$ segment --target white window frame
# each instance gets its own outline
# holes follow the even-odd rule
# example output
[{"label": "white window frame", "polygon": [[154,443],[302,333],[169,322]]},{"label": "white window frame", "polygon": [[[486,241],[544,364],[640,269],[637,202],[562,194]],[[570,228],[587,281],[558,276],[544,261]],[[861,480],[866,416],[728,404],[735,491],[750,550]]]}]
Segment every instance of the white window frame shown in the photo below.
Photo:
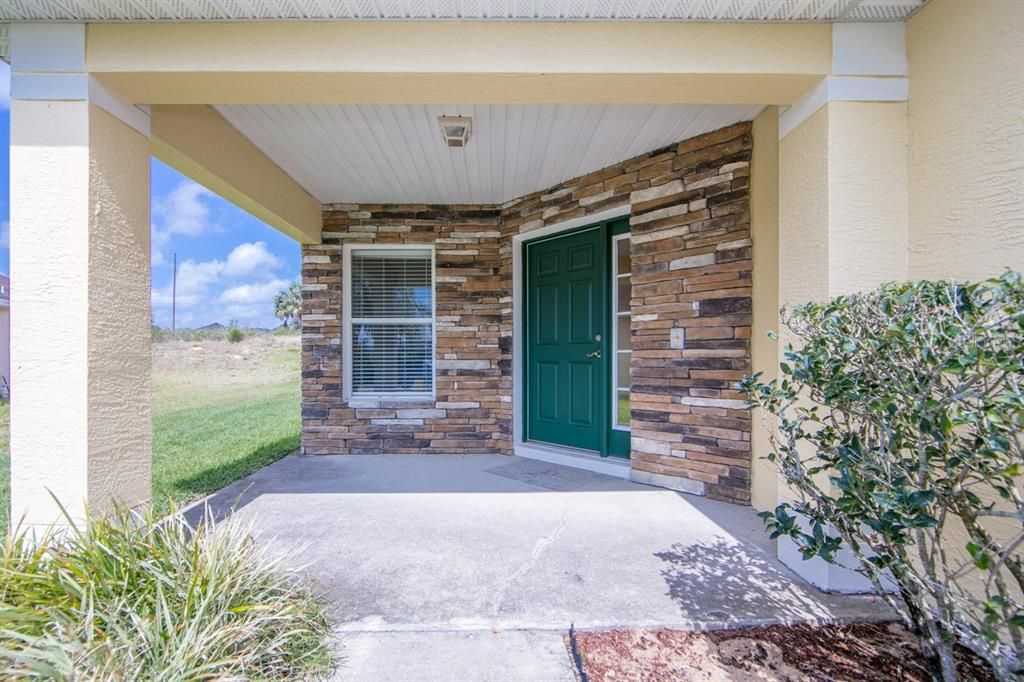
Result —
[{"label": "white window frame", "polygon": [[[344,244],[343,249],[342,344],[343,364],[343,396],[344,400],[406,400],[411,401],[434,400],[436,396],[437,363],[436,352],[436,257],[434,244]],[[352,367],[353,357],[351,344],[353,323],[352,312],[353,311],[351,278],[352,270],[352,251],[390,251],[427,251],[430,255],[430,265],[431,309],[430,313],[431,339],[430,361],[431,365],[431,388],[430,392],[410,393],[382,393],[353,395],[352,379],[353,373]],[[406,324],[410,323],[421,324],[425,318],[373,318],[376,323]]]}]

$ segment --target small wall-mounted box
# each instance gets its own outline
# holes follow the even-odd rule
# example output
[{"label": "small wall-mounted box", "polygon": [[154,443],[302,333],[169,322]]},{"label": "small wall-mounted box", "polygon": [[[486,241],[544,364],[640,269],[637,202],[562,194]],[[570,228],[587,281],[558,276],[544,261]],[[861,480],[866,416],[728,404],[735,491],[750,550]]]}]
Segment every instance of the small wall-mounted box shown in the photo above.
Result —
[{"label": "small wall-mounted box", "polygon": [[670,329],[670,347],[673,349],[681,350],[685,348],[685,328],[678,327]]}]

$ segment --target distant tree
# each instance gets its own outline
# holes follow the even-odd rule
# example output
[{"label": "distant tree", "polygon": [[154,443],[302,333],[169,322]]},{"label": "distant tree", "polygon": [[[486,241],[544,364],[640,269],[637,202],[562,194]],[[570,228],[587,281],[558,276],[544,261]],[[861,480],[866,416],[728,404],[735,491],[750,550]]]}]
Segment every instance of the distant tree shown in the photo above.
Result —
[{"label": "distant tree", "polygon": [[298,327],[301,322],[302,307],[301,294],[301,287],[299,282],[292,282],[288,288],[279,292],[275,298],[274,305],[274,312],[275,316],[282,320],[285,325],[291,325]]}]

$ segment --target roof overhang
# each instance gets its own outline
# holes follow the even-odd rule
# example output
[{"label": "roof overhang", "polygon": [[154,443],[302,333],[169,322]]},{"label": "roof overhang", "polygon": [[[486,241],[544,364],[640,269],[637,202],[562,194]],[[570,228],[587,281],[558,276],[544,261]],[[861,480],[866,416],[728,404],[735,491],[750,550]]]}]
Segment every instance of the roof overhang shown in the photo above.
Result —
[{"label": "roof overhang", "polygon": [[925,0],[650,0],[644,2],[633,0],[428,0],[380,0],[373,2],[354,0],[265,0],[243,3],[220,0],[201,2],[182,2],[178,0],[141,0],[134,2],[119,0],[15,0],[0,5],[0,21],[41,21],[56,20],[102,22],[121,21],[222,21],[285,20],[499,20],[582,21],[696,21],[700,22],[775,21],[902,21],[924,4]]},{"label": "roof overhang", "polygon": [[204,2],[182,2],[178,0],[141,0],[134,2],[119,0],[11,0],[0,5],[0,58],[7,59],[10,50],[5,22],[33,21],[114,22],[242,22],[265,21],[478,21],[597,22],[742,22],[755,23],[778,22],[880,22],[905,21],[928,0],[652,0],[645,2],[634,0],[494,0],[379,0],[375,2],[352,0],[264,0],[246,3],[212,0]]}]

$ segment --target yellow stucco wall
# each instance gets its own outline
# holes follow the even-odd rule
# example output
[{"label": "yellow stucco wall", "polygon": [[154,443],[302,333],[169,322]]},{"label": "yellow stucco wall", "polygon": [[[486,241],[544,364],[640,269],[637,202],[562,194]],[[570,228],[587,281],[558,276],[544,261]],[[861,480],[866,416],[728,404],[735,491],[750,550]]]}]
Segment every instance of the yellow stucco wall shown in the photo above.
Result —
[{"label": "yellow stucco wall", "polygon": [[[751,357],[754,370],[763,372],[763,380],[777,377],[778,357],[778,343],[768,337],[767,331],[778,331],[779,237],[778,233],[779,211],[779,176],[778,107],[769,107],[753,121],[753,154],[751,168],[751,232],[753,247],[753,315],[751,335]],[[751,505],[760,510],[773,509],[777,503],[778,481],[774,466],[762,458],[771,448],[763,420],[764,415],[756,410],[753,415],[752,433]]]},{"label": "yellow stucco wall", "polygon": [[[829,106],[823,106],[779,141],[779,232],[778,295],[780,306],[827,298],[829,291],[829,160],[828,147],[829,125]],[[776,346],[775,369],[781,359],[785,344],[794,340],[780,324],[778,342]],[[780,498],[790,499],[786,486],[779,480],[777,493]],[[755,370],[763,369],[755,364]]]},{"label": "yellow stucco wall", "polygon": [[1005,268],[1024,269],[1024,39],[1024,7],[1016,0],[932,0],[908,21],[909,100],[908,105],[910,230],[909,277],[980,279],[1000,272]]},{"label": "yellow stucco wall", "polygon": [[88,487],[90,512],[101,513],[114,501],[131,506],[150,500],[152,459],[150,285],[150,140],[100,107],[89,105],[89,138],[88,361]]},{"label": "yellow stucco wall", "polygon": [[[1024,9],[1019,2],[1000,0],[932,0],[907,22],[909,74],[908,128],[909,136],[909,278],[976,280],[998,274],[1008,267],[1024,271],[1024,39]],[[957,560],[964,560],[967,532],[955,524],[947,533],[946,550]],[[997,539],[1010,539],[1018,528],[1009,519],[987,518],[985,525]],[[979,574],[968,575],[968,586],[980,590]]]},{"label": "yellow stucco wall", "polygon": [[829,109],[826,105],[817,111],[779,142],[779,305],[825,299],[828,295],[828,229],[828,119]]},{"label": "yellow stucco wall", "polygon": [[830,102],[828,110],[828,297],[873,289],[883,282],[906,279],[908,221],[906,165],[907,159],[906,106],[904,102]]},{"label": "yellow stucco wall", "polygon": [[[786,305],[870,289],[885,281],[915,278],[980,278],[1000,272],[1005,267],[1024,268],[1024,45],[1024,13],[1015,2],[932,0],[908,22],[909,98],[907,102],[829,102],[780,140],[779,300]],[[966,539],[952,536],[947,544],[961,548]],[[845,578],[825,575],[826,586]],[[990,529],[999,537],[1004,531],[997,522]]]},{"label": "yellow stucco wall", "polygon": [[[780,305],[791,306],[873,288],[884,282],[906,278],[907,218],[906,159],[906,119],[904,102],[829,102],[779,140],[778,298]],[[781,327],[773,359],[766,350],[754,359],[754,369],[764,371],[774,358],[776,368],[786,343],[795,340]],[[757,482],[758,500],[769,501],[771,494],[768,483]],[[751,437],[766,441],[768,435],[761,433]],[[778,494],[786,496],[785,487],[779,487]]]},{"label": "yellow stucco wall", "polygon": [[842,294],[872,289],[884,281],[905,279],[908,223],[906,167],[906,108],[903,102],[829,102],[786,135],[779,143],[779,254],[779,300],[784,306],[822,300]]}]

